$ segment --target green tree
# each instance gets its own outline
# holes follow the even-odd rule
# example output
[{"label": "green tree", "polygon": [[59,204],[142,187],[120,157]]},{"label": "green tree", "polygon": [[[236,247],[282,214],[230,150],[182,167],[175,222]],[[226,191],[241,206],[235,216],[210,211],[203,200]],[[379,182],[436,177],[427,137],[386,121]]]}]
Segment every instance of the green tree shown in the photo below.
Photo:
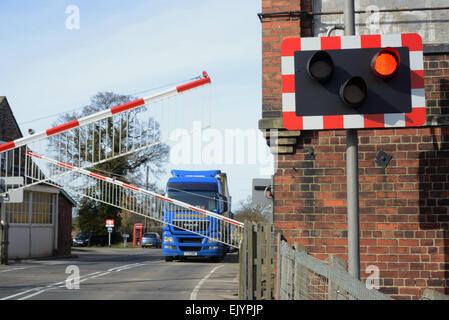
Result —
[{"label": "green tree", "polygon": [[[142,126],[136,117],[143,109],[130,111],[118,121],[107,120],[98,122],[89,128],[74,130],[71,134],[71,139],[67,139],[66,155],[70,163],[76,164],[82,161],[96,162],[105,159],[105,155],[111,156],[121,154],[125,148],[140,140],[140,136],[152,136],[157,142],[160,136],[159,124],[153,119],[149,119],[153,125]],[[143,169],[148,167],[152,176],[156,177],[164,172],[164,164],[169,158],[169,146],[163,143],[159,143],[143,150],[107,160],[88,169],[112,177],[117,177],[126,182],[145,187]],[[103,236],[108,233],[105,224],[105,219],[115,219],[115,225],[114,230],[119,230],[121,225],[120,209],[88,198],[81,198],[78,207],[79,226],[82,231],[91,231]],[[100,92],[91,98],[91,103],[83,108],[80,113],[67,113],[62,115],[54,125],[59,125],[85,116],[103,110],[135,100],[133,96],[115,94],[111,92]],[[52,139],[49,146],[53,152],[58,152],[59,143]],[[125,133],[133,129],[141,127],[140,133],[131,137]],[[155,187],[154,182],[149,188]],[[114,140],[113,147],[110,142]]]}]

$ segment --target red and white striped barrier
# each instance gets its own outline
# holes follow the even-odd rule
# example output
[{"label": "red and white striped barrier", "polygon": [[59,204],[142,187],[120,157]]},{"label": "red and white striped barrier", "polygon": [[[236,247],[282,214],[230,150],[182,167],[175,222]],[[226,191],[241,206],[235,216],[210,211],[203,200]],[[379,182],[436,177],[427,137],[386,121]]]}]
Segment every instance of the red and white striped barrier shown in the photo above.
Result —
[{"label": "red and white striped barrier", "polygon": [[6,151],[32,143],[53,135],[81,126],[89,124],[97,121],[106,119],[116,114],[162,100],[201,86],[211,83],[211,79],[206,72],[203,72],[203,78],[175,87],[150,95],[146,97],[104,110],[58,126],[39,132],[29,136],[23,137],[13,141],[0,145],[0,152]]},{"label": "red and white striped barrier", "polygon": [[[415,127],[424,125],[426,118],[426,110],[424,80],[423,49],[422,39],[418,34],[397,34],[393,35],[367,35],[302,38],[288,38],[283,41],[281,51],[282,95],[283,126],[289,130],[349,129],[403,127]],[[412,111],[408,113],[339,115],[329,116],[296,116],[294,51],[321,50],[356,49],[367,48],[384,48],[386,47],[408,47],[410,51],[410,58],[412,105]]]},{"label": "red and white striped barrier", "polygon": [[121,181],[117,180],[80,168],[55,160],[45,156],[41,155],[28,151],[27,154],[28,155],[36,158],[45,160],[53,164],[70,170],[76,172],[101,180],[105,181],[112,184],[132,190],[150,195],[167,202],[172,203],[181,207],[204,214],[213,218],[235,225],[239,227],[243,227],[244,223],[223,216],[203,209],[198,208],[183,202],[163,196],[158,194],[139,187],[128,184]]}]

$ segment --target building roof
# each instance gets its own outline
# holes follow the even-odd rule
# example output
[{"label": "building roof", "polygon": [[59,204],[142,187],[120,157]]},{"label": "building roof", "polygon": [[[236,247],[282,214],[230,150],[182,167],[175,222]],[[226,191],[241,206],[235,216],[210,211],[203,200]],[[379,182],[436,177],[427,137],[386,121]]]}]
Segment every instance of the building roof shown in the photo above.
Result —
[{"label": "building roof", "polygon": [[60,188],[61,195],[65,198],[74,206],[78,205],[77,204],[76,202],[64,189]]},{"label": "building roof", "polygon": [[11,141],[23,137],[22,133],[18,124],[14,116],[11,108],[6,97],[4,96],[0,96],[0,140],[7,141]]},{"label": "building roof", "polygon": [[[18,124],[15,118],[11,108],[5,96],[0,96],[0,140],[7,142],[23,137],[22,133]],[[76,202],[62,187],[58,187],[60,190],[62,195],[71,203],[76,207]]]}]

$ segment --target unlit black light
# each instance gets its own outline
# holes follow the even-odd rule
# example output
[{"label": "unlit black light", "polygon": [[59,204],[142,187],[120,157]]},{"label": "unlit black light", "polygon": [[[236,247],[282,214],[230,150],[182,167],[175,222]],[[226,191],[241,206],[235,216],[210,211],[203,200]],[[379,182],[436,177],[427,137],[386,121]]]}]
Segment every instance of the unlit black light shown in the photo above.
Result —
[{"label": "unlit black light", "polygon": [[362,77],[356,76],[346,81],[340,88],[340,96],[343,101],[348,105],[354,108],[359,107],[367,97],[367,87],[366,83]]},{"label": "unlit black light", "polygon": [[329,54],[325,51],[318,51],[310,58],[307,64],[307,71],[310,77],[315,80],[321,83],[328,81],[331,77],[333,72],[334,66],[332,59]]}]

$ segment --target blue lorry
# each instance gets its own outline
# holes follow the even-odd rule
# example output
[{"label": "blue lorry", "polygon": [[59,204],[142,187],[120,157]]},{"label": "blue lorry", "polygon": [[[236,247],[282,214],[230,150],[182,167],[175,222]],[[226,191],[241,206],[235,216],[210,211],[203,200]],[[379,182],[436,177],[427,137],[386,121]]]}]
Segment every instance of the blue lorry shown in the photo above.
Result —
[{"label": "blue lorry", "polygon": [[[178,210],[176,213],[170,211],[170,207],[166,205],[164,209],[163,239],[162,248],[162,252],[166,261],[171,261],[175,259],[183,259],[187,257],[206,257],[219,262],[225,255],[228,250],[228,246],[220,242],[208,238],[207,236],[215,236],[219,228],[216,222],[202,224],[203,228],[200,232],[194,233],[187,231],[197,221],[187,213]],[[183,202],[198,208],[206,210],[227,217],[232,218],[230,205],[231,199],[228,189],[227,176],[219,170],[200,171],[172,170],[172,175],[169,179],[166,186],[166,197]],[[185,223],[185,228],[180,228],[173,226],[181,223]]]}]

